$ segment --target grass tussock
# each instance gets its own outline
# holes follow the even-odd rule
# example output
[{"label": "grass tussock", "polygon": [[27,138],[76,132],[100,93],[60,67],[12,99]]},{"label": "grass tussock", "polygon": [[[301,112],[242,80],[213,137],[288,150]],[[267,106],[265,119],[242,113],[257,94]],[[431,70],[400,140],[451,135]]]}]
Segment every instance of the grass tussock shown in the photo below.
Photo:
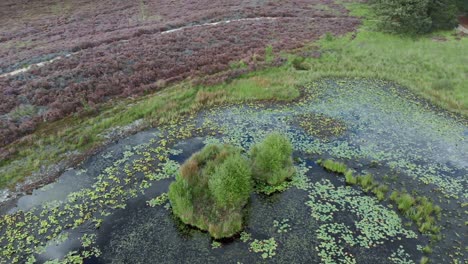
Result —
[{"label": "grass tussock", "polygon": [[348,170],[347,166],[343,163],[327,159],[328,160],[319,160],[317,163],[323,167],[327,170],[333,172],[343,174],[345,174]]},{"label": "grass tussock", "polygon": [[428,234],[438,234],[440,231],[440,227],[436,225],[435,220],[436,218],[440,218],[441,210],[439,206],[435,205],[426,197],[421,196],[415,197],[405,192],[393,191],[389,199],[394,202],[399,210],[406,216],[416,223],[420,232]]},{"label": "grass tussock", "polygon": [[242,229],[242,210],[248,201],[252,188],[251,174],[249,165],[247,160],[240,154],[240,150],[228,145],[221,146],[215,145],[211,145],[206,147],[201,151],[195,154],[183,164],[177,177],[175,182],[170,185],[169,192],[169,197],[174,213],[186,224],[192,225],[209,232],[211,236],[217,239],[231,236],[238,232]]},{"label": "grass tussock", "polygon": [[264,141],[252,148],[250,161],[241,154],[241,149],[228,145],[209,145],[191,156],[181,167],[175,181],[170,185],[168,196],[172,206],[174,214],[180,218],[182,222],[199,228],[208,231],[213,238],[217,239],[229,237],[237,233],[242,229],[243,209],[247,203],[253,188],[253,175],[257,185],[262,186],[276,186],[282,183],[294,173],[294,167],[292,163],[292,146],[288,139],[280,134],[274,133],[267,136]]},{"label": "grass tussock", "polygon": [[252,165],[252,172],[254,180],[260,185],[267,185],[276,186],[282,183],[293,175],[295,171],[292,159],[292,152],[293,150],[292,145],[288,138],[278,133],[272,133],[265,138],[264,141],[256,145],[251,149],[250,154]]}]

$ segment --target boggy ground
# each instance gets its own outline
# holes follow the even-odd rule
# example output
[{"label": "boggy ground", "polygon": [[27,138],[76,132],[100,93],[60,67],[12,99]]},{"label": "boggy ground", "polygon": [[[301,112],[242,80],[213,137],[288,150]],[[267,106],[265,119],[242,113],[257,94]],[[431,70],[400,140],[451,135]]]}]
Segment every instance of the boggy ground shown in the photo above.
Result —
[{"label": "boggy ground", "polygon": [[[361,79],[327,79],[305,85],[302,98],[287,104],[259,104],[217,107],[159,129],[141,132],[110,146],[78,167],[65,173],[57,182],[20,199],[15,208],[3,208],[4,215],[0,225],[2,252],[0,262],[7,263],[28,259],[43,262],[48,259],[63,258],[71,260],[84,258],[86,263],[133,263],[153,261],[163,262],[285,262],[340,262],[375,263],[376,258],[380,263],[417,263],[424,254],[436,263],[464,262],[467,258],[465,250],[466,214],[463,209],[466,204],[468,146],[465,139],[468,134],[466,121],[440,111],[395,84],[381,81]],[[259,141],[271,131],[281,131],[293,141],[295,162],[298,172],[282,192],[269,197],[257,194],[252,196],[244,233],[228,241],[211,241],[208,234],[181,225],[171,214],[163,194],[177,171],[179,164],[207,143],[228,142],[248,150],[252,144]],[[442,208],[441,219],[435,222],[441,226],[441,241],[431,242],[432,254],[423,251],[431,237],[419,233],[416,227],[385,200],[380,202],[371,194],[367,194],[357,187],[346,187],[342,176],[326,172],[314,163],[318,158],[331,158],[344,162],[359,173],[369,172],[392,189],[402,189],[427,197]],[[324,120],[316,131],[312,122],[320,117]],[[303,119],[309,113],[313,118]]]}]

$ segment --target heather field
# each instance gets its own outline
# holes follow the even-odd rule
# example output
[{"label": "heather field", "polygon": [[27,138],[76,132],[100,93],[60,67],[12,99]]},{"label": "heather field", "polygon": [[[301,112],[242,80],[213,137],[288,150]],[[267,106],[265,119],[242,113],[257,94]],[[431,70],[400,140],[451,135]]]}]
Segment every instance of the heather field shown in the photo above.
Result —
[{"label": "heather field", "polygon": [[[251,61],[264,58],[265,48],[270,46],[272,52],[295,49],[327,33],[342,35],[355,29],[359,19],[348,17],[344,8],[331,2],[291,1],[221,1],[180,2],[142,1],[131,4],[120,1],[77,1],[61,2],[55,5],[39,0],[36,6],[16,1],[2,4],[0,42],[0,73],[8,73],[33,64],[60,58],[44,65],[13,76],[3,75],[0,79],[1,94],[0,105],[0,147],[35,130],[41,122],[54,121],[89,108],[96,109],[102,103],[116,97],[137,96],[158,90],[165,85],[191,77],[196,77],[226,72],[214,82],[228,78],[233,64],[241,62],[247,69]],[[232,23],[195,27],[203,23],[231,21]],[[170,31],[182,27],[188,27],[179,31]]]},{"label": "heather field", "polygon": [[[468,55],[468,37],[462,0],[412,1],[419,8],[394,8],[398,0],[280,0],[198,1],[140,0],[136,1],[46,0],[6,0],[0,2],[0,263],[92,264],[119,263],[261,263],[389,264],[468,263],[468,238]],[[439,3],[458,9],[440,9]]]}]

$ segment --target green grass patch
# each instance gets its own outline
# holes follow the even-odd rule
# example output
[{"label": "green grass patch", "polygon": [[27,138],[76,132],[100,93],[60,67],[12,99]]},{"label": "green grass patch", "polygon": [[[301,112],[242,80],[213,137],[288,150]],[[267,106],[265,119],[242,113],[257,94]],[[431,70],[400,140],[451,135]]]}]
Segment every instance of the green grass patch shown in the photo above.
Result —
[{"label": "green grass patch", "polygon": [[343,163],[327,159],[328,160],[320,160],[316,162],[327,170],[336,173],[344,174],[348,171],[348,167]]},{"label": "green grass patch", "polygon": [[240,155],[240,150],[228,145],[221,146],[215,145],[209,145],[199,152],[196,153],[181,166],[180,173],[176,176],[176,181],[171,184],[169,190],[169,197],[174,213],[186,224],[192,225],[209,232],[211,236],[217,239],[231,236],[242,230],[242,221],[243,215],[242,210],[248,201],[252,189],[251,174],[249,165],[247,160]]},{"label": "green grass patch", "polygon": [[254,178],[258,185],[262,186],[266,185],[277,186],[283,183],[287,179],[291,178],[295,171],[292,159],[292,152],[293,150],[292,145],[288,138],[278,133],[271,133],[262,142],[252,147],[250,154],[252,166],[252,173]]}]

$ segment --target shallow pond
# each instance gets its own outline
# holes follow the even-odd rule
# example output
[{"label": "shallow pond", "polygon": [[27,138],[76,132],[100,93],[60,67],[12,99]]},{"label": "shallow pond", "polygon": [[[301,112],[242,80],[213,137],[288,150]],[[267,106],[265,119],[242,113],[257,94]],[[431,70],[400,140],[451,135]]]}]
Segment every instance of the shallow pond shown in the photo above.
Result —
[{"label": "shallow pond", "polygon": [[[258,104],[218,107],[158,129],[141,132],[113,144],[78,167],[64,173],[58,181],[21,198],[3,217],[0,226],[2,251],[0,263],[35,261],[40,262],[56,259],[70,262],[84,259],[85,263],[204,263],[208,262],[247,263],[257,262],[332,263],[418,263],[423,254],[422,249],[429,242],[429,237],[419,233],[411,221],[402,216],[386,201],[380,202],[371,194],[367,194],[357,187],[346,186],[342,177],[325,171],[314,162],[321,158],[331,158],[342,161],[359,173],[369,172],[392,189],[405,189],[428,197],[442,207],[442,217],[438,222],[442,229],[442,240],[432,245],[433,253],[427,256],[435,263],[466,262],[466,214],[462,208],[467,201],[468,144],[466,140],[468,130],[467,121],[441,112],[394,84],[381,81],[352,80],[324,80],[306,85],[301,99],[287,104]],[[279,131],[287,135],[294,144],[297,173],[284,192],[271,195],[253,194],[247,209],[245,232],[227,241],[212,241],[208,234],[185,226],[172,216],[168,202],[149,207],[148,201],[166,192],[180,164],[207,143],[230,143],[247,150],[271,131]]]}]

